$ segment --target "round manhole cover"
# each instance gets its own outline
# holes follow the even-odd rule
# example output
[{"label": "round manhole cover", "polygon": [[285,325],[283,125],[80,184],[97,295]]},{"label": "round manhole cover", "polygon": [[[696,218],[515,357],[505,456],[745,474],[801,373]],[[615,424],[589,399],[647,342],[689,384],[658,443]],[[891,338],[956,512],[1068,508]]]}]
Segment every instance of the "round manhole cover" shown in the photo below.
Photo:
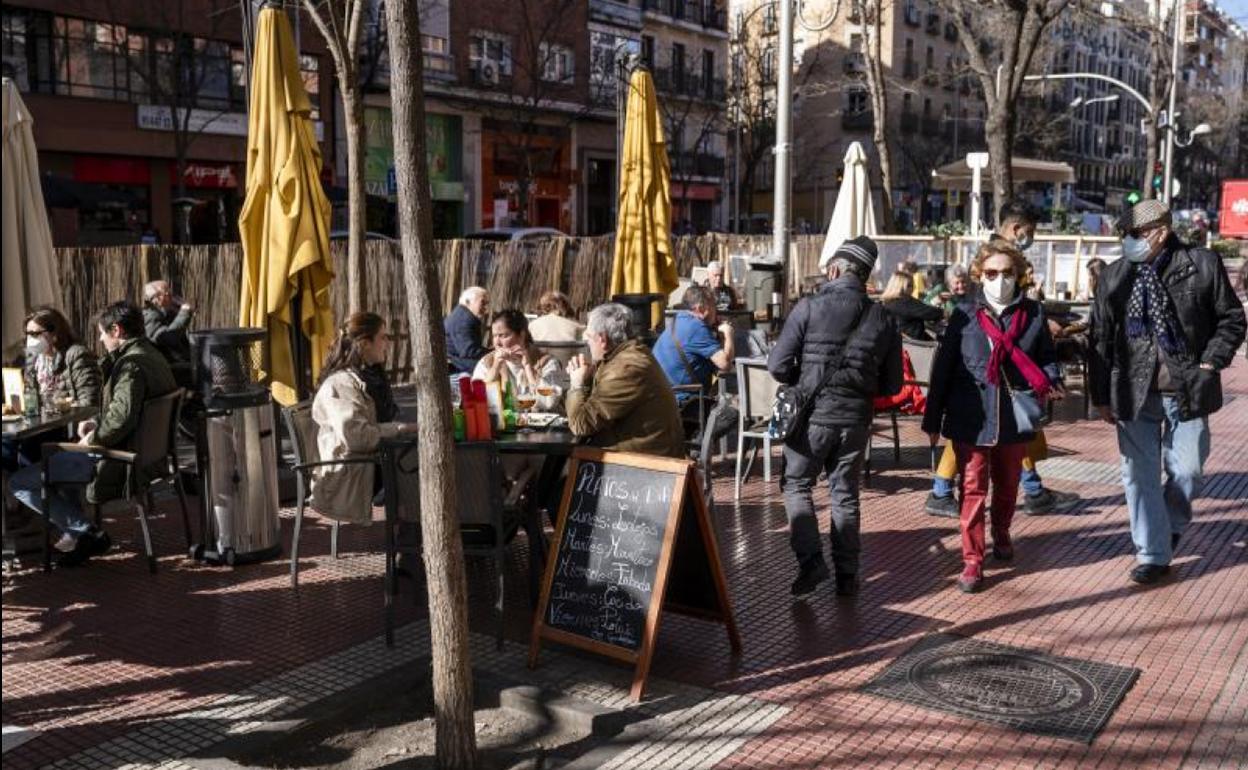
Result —
[{"label": "round manhole cover", "polygon": [[953,708],[999,717],[1042,717],[1085,707],[1096,698],[1096,685],[1078,672],[1055,663],[1026,655],[991,652],[964,652],[929,656],[916,662],[909,670],[909,679],[916,687]]}]

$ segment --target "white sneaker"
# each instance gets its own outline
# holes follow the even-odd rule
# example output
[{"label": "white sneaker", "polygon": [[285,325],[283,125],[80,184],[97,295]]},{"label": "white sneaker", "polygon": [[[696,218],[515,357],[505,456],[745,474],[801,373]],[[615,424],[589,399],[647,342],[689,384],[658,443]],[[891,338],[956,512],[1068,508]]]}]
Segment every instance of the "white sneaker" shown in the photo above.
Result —
[{"label": "white sneaker", "polygon": [[63,533],[59,540],[54,543],[53,548],[58,551],[64,553],[72,552],[75,548],[77,543],[77,537],[67,533]]}]

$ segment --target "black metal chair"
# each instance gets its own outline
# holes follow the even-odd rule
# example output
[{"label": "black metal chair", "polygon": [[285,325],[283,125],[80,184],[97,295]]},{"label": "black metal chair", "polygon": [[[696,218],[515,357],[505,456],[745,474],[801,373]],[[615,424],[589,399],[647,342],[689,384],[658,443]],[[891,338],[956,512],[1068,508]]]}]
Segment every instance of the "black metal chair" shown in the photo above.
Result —
[{"label": "black metal chair", "polygon": [[[176,442],[181,404],[186,392],[179,388],[167,394],[147,400],[143,405],[139,425],[128,450],[73,443],[49,443],[43,445],[42,473],[43,507],[48,511],[48,494],[63,483],[53,478],[50,460],[54,455],[64,452],[85,454],[96,461],[108,459],[127,466],[126,496],[95,505],[95,521],[98,527],[105,513],[127,507],[136,507],[144,541],[145,554],[151,574],[156,572],[156,562],[147,514],[154,506],[152,492],[155,484],[168,483],[172,485],[179,499],[188,550],[194,544],[185,493],[182,487],[176,451]],[[47,517],[43,515],[44,529],[43,558],[45,571],[51,571],[50,527]]]},{"label": "black metal chair", "polygon": [[[325,461],[320,457],[317,439],[318,427],[312,417],[312,400],[306,400],[282,409],[282,414],[292,446],[295,461],[297,505],[290,551],[291,579],[292,587],[298,587],[298,551],[304,513],[306,508],[314,469],[319,467],[343,464],[376,464],[379,457],[375,454]],[[334,519],[331,532],[331,557],[337,560],[340,522]]]},{"label": "black metal chair", "polygon": [[[498,649],[503,646],[506,548],[513,540],[527,513],[524,496],[535,471],[528,469],[510,482],[505,477],[497,447],[493,442],[464,442],[455,444],[456,506],[465,556],[490,556],[496,573],[495,610],[497,615],[496,638]],[[393,645],[394,616],[393,597],[397,594],[396,563],[398,553],[423,554],[418,536],[415,544],[401,544],[397,542],[396,529],[400,523],[419,523],[419,507],[417,449],[414,444],[392,445],[383,448],[382,464],[386,490],[386,549],[385,636],[388,647]],[[535,565],[544,561],[544,544],[530,543],[530,557]],[[411,511],[400,517],[400,506],[411,506]]]}]

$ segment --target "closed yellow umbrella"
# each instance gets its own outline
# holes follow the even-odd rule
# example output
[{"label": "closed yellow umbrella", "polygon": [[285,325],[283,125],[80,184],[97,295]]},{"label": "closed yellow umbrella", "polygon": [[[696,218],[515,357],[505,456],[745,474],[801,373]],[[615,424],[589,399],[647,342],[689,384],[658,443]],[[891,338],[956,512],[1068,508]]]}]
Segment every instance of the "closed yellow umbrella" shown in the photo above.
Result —
[{"label": "closed yellow umbrella", "polygon": [[[277,402],[288,405],[298,400],[298,380],[291,340],[292,324],[296,321],[310,343],[312,373],[314,381],[333,337],[334,325],[329,292],[333,276],[328,237],[331,207],[320,182],[322,159],[310,116],[311,106],[301,79],[292,31],[285,13],[268,6],[260,12],[251,79],[247,165],[247,193],[238,224],[244,253],[240,317],[241,326],[268,328],[272,366],[272,392]],[[292,299],[299,297],[299,319],[293,319]]]},{"label": "closed yellow umbrella", "polygon": [[623,146],[611,294],[671,293],[679,284],[670,240],[670,168],[653,81],[649,71],[640,68],[630,77]]}]

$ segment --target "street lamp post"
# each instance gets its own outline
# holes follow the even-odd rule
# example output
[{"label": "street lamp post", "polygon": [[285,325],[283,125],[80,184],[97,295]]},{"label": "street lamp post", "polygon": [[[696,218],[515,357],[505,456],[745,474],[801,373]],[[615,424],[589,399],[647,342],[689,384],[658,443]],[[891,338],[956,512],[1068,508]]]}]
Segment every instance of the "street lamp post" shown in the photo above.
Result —
[{"label": "street lamp post", "polygon": [[1175,144],[1175,133],[1177,129],[1176,113],[1182,27],[1182,0],[1174,0],[1172,15],[1174,16],[1171,70],[1171,78],[1167,114],[1168,118],[1165,145],[1164,175],[1160,199],[1169,206],[1172,202],[1173,159]]}]

